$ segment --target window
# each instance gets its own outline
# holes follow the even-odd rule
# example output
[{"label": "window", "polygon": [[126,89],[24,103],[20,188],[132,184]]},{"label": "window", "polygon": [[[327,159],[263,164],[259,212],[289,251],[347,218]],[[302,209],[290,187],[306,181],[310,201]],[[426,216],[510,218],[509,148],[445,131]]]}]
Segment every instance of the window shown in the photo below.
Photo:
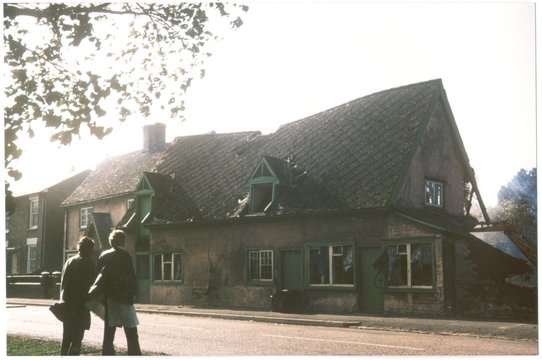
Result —
[{"label": "window", "polygon": [[37,270],[37,245],[28,245],[27,248],[27,273],[31,273]]},{"label": "window", "polygon": [[323,245],[321,246],[309,246],[309,285],[353,285],[353,245]]},{"label": "window", "polygon": [[430,288],[433,286],[433,251],[431,243],[407,243],[405,244],[395,244],[387,248],[388,262],[389,265],[387,277],[387,287]]},{"label": "window", "polygon": [[442,183],[430,180],[425,180],[425,204],[430,206],[439,207],[443,207],[443,191],[444,187]]},{"label": "window", "polygon": [[154,254],[154,266],[153,277],[154,281],[177,281],[179,282],[183,280],[182,275],[182,260],[181,253],[165,253],[161,254]]},{"label": "window", "polygon": [[35,197],[29,199],[29,208],[30,206],[29,215],[29,227],[30,229],[34,229],[38,228],[38,223],[39,205],[39,201],[37,197]]},{"label": "window", "polygon": [[268,183],[266,184],[256,184],[252,185],[251,202],[251,213],[263,213],[273,201],[273,183]]},{"label": "window", "polygon": [[250,201],[248,210],[250,214],[254,214],[261,215],[267,212],[277,197],[277,186],[280,185],[280,180],[272,166],[282,169],[285,165],[284,161],[279,159],[264,156],[249,178],[249,197]]},{"label": "window", "polygon": [[93,209],[92,207],[88,207],[84,208],[81,208],[80,211],[80,228],[82,229],[87,227],[89,223],[91,214]]},{"label": "window", "polygon": [[134,203],[134,199],[128,199],[126,205],[128,210],[129,208],[130,210],[130,208],[133,204]]},{"label": "window", "polygon": [[248,261],[249,265],[248,270],[248,277],[250,281],[273,281],[273,250],[252,250],[248,252]]},{"label": "window", "polygon": [[6,234],[10,232],[10,216],[8,215],[6,215],[5,220],[5,230]]}]

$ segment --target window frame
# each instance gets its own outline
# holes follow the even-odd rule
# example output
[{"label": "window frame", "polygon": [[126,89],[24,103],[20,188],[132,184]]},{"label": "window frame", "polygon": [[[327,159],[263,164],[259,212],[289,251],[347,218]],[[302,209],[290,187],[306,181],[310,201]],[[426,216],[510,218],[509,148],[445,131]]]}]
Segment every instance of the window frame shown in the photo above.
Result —
[{"label": "window frame", "polygon": [[[275,257],[274,250],[267,248],[259,249],[253,248],[255,249],[247,249],[246,260],[247,267],[246,271],[247,281],[248,283],[257,284],[273,284],[275,278],[274,274],[275,268]],[[258,277],[253,279],[252,274],[252,261],[251,254],[258,254],[257,261],[258,259]],[[262,278],[262,267],[270,265],[270,274],[271,278]],[[264,254],[270,254],[270,261],[268,257],[265,259],[261,256]],[[263,263],[264,259],[270,262],[271,263]]]},{"label": "window frame", "polygon": [[36,195],[35,197],[30,197],[29,200],[29,219],[28,223],[29,229],[37,229],[39,225],[39,199]]},{"label": "window frame", "polygon": [[[323,288],[355,289],[356,280],[356,269],[355,248],[355,244],[352,242],[328,242],[324,243],[312,243],[306,245],[306,286],[314,289]],[[339,246],[343,247],[342,252],[345,246],[350,246],[352,250],[351,256],[352,256],[351,262],[352,272],[352,283],[334,283],[333,278],[333,257],[338,254],[333,253],[333,248]],[[311,249],[322,247],[327,247],[328,251],[327,255],[328,259],[327,265],[328,277],[328,283],[311,283]]]},{"label": "window frame", "polygon": [[[90,218],[90,214],[92,213],[93,209],[93,207],[81,207],[79,213],[79,228],[81,229],[85,229],[88,227]],[[83,214],[84,210],[86,212],[85,217],[85,223],[83,226]]]},{"label": "window frame", "polygon": [[[38,269],[38,249],[37,244],[28,244],[27,247],[27,273],[31,273]],[[35,256],[30,256],[33,254]]]},{"label": "window frame", "polygon": [[[434,241],[422,240],[417,241],[404,241],[389,243],[385,245],[385,252],[391,246],[405,246],[405,253],[400,255],[406,255],[407,271],[407,285],[389,285],[389,272],[388,274],[388,278],[385,279],[385,289],[395,291],[407,290],[409,291],[413,290],[424,291],[434,291],[436,288],[436,263],[435,246]],[[429,245],[431,254],[431,285],[412,285],[412,245]]]},{"label": "window frame", "polygon": [[[445,182],[437,180],[428,178],[424,179],[424,203],[425,205],[433,208],[442,209],[444,208],[445,186]],[[440,187],[440,198],[438,195],[437,186]],[[431,185],[430,193],[428,193],[428,185]],[[440,200],[440,203],[432,203],[431,200],[434,202]]]},{"label": "window frame", "polygon": [[[184,284],[184,260],[183,253],[178,251],[173,252],[157,252],[152,254],[151,271],[152,282],[159,284]],[[164,268],[164,264],[171,264],[171,275],[172,279],[164,279],[165,273]],[[175,275],[175,259],[177,255],[180,263],[179,267],[180,279],[174,279]],[[161,275],[159,279],[157,279],[156,274],[156,257],[160,255],[160,263],[161,267],[160,271]],[[168,261],[164,261],[164,256],[170,255],[172,259]]]},{"label": "window frame", "polygon": [[[263,215],[272,206],[276,199],[277,195],[277,186],[281,182],[266,159],[262,158],[248,180],[249,196],[248,215]],[[269,202],[267,202],[261,211],[258,211],[254,208],[258,205],[254,201],[261,198],[254,195],[256,194],[265,192],[266,195],[270,190],[265,187],[270,187],[271,198]],[[258,210],[262,207],[258,206]],[[266,199],[269,196],[265,196]]]}]

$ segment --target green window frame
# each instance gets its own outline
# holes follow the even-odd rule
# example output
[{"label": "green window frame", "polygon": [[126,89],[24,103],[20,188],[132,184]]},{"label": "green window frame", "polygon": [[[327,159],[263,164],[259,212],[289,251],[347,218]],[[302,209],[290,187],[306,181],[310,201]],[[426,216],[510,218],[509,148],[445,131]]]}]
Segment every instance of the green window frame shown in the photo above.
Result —
[{"label": "green window frame", "polygon": [[308,287],[354,287],[355,264],[354,253],[354,245],[347,243],[329,243],[325,244],[311,244],[307,245]]},{"label": "green window frame", "polygon": [[155,282],[178,283],[182,283],[184,279],[183,264],[183,260],[182,253],[178,252],[170,252],[166,253],[157,253],[153,254],[153,281]]},{"label": "green window frame", "polygon": [[248,270],[247,268],[248,280],[250,282],[265,282],[269,283],[273,282],[274,276],[274,254],[273,250],[267,249],[257,249],[252,250],[247,250],[247,258]]},{"label": "green window frame", "polygon": [[265,214],[276,198],[277,185],[279,185],[280,181],[265,158],[263,158],[251,175],[248,183],[249,187],[249,214],[254,215],[260,215]]},{"label": "green window frame", "polygon": [[388,245],[385,249],[387,253],[388,262],[386,272],[386,288],[391,289],[434,289],[435,285],[435,259],[434,246],[433,242],[402,242]]}]

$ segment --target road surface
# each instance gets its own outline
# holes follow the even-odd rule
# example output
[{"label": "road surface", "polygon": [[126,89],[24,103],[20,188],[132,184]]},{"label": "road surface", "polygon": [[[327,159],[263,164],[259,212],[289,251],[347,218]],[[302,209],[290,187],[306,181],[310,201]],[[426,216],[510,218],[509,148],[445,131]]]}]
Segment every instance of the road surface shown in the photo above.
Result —
[{"label": "road surface", "polygon": [[[273,355],[403,355],[416,356],[439,355],[536,355],[538,350],[538,342],[532,341],[478,338],[469,336],[455,336],[386,331],[374,331],[363,329],[289,325],[171,315],[138,313],[140,323],[139,330],[141,347],[144,351],[181,356],[221,356],[244,355],[258,356]],[[6,326],[7,334],[22,335],[57,340],[61,339],[62,331],[61,323],[50,313],[47,307],[35,306],[8,306],[6,310]],[[90,345],[101,346],[103,323],[99,318],[93,316],[91,330],[86,332],[84,342]],[[119,328],[115,342],[116,348],[127,348],[123,331]]]}]

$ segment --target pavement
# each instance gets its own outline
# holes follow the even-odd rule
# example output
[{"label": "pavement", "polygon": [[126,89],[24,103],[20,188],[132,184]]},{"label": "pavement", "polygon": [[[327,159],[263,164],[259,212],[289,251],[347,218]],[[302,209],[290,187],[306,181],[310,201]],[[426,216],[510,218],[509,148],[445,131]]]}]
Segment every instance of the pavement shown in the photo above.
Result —
[{"label": "pavement", "polygon": [[[349,328],[388,331],[400,331],[420,333],[461,336],[468,336],[533,341],[538,341],[538,324],[495,321],[484,321],[457,319],[397,317],[356,314],[341,315],[337,314],[292,314],[268,311],[235,309],[200,308],[176,305],[135,304],[136,311],[142,313],[155,313],[182,316],[188,316],[262,322],[296,325],[304,325]],[[6,298],[6,307],[19,306],[49,306],[59,300],[47,299]]]}]

